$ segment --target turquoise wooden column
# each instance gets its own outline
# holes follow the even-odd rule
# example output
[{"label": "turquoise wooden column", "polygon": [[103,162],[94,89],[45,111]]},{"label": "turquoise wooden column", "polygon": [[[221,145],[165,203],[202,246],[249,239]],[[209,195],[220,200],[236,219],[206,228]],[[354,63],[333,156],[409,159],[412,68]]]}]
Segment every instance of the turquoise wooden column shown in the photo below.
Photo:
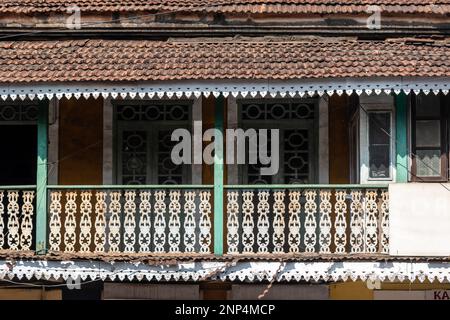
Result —
[{"label": "turquoise wooden column", "polygon": [[407,145],[407,98],[406,93],[402,92],[395,96],[396,120],[396,182],[403,183],[408,181],[408,168]]},{"label": "turquoise wooden column", "polygon": [[[223,151],[223,139],[219,139],[215,138],[214,175],[214,255],[223,255],[223,236],[224,232],[223,227],[223,221],[224,217],[223,212],[223,196],[224,186],[223,188],[224,176]],[[223,134],[223,122],[224,100],[223,96],[218,96],[215,101],[215,128],[217,133],[219,132]]]},{"label": "turquoise wooden column", "polygon": [[48,131],[48,114],[49,100],[44,100],[39,103],[37,131],[37,170],[36,193],[36,251],[40,254],[45,254],[47,245],[47,168],[48,141],[47,137]]}]

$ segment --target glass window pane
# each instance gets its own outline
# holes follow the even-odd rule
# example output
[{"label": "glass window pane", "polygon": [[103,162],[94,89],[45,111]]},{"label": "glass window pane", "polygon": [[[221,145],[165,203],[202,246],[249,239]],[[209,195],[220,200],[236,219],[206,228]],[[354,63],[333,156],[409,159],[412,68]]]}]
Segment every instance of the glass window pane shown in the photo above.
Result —
[{"label": "glass window pane", "polygon": [[374,112],[369,114],[369,178],[390,178],[390,151],[391,147],[390,143],[391,127],[390,129],[391,115],[387,112]]},{"label": "glass window pane", "polygon": [[147,160],[148,162],[147,146],[148,140],[146,131],[140,131],[124,130],[122,133],[122,150],[121,154],[122,170],[122,184],[128,185],[145,184],[147,175]]},{"label": "glass window pane", "polygon": [[440,148],[441,144],[441,135],[440,120],[417,120],[416,123],[416,147],[435,147]]},{"label": "glass window pane", "polygon": [[432,94],[426,95],[422,94],[419,94],[416,98],[416,117],[437,118],[441,117],[440,116],[440,97]]},{"label": "glass window pane", "polygon": [[284,183],[288,184],[295,183],[309,183],[310,163],[311,160],[309,152],[310,140],[309,131],[306,129],[287,129],[283,131],[284,136],[283,153]]},{"label": "glass window pane", "polygon": [[370,178],[389,178],[390,174],[389,173],[390,153],[390,149],[389,145],[385,146],[371,146],[369,150],[370,154]]},{"label": "glass window pane", "polygon": [[440,150],[417,150],[416,154],[417,176],[422,177],[437,177],[441,175],[441,165]]},{"label": "glass window pane", "polygon": [[369,113],[369,144],[382,144],[384,145],[389,144],[390,138],[390,113],[373,113]]}]

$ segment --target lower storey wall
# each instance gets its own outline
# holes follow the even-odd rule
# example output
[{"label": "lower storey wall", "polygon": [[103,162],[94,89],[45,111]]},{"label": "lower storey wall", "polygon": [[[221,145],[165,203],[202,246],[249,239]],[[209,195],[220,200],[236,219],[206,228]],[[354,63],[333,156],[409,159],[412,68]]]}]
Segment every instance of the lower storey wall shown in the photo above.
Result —
[{"label": "lower storey wall", "polygon": [[45,290],[38,288],[31,288],[33,289],[27,288],[2,288],[0,291],[0,300],[62,300],[62,290]]},{"label": "lower storey wall", "polygon": [[259,296],[263,295],[262,299],[273,300],[357,300],[396,299],[403,300],[407,299],[420,300],[450,300],[450,283],[413,282],[393,283],[389,282],[377,283],[369,283],[361,281],[320,284],[275,284],[264,294],[267,284],[215,282],[182,284],[174,283],[99,283],[100,290],[81,285],[81,290],[28,288],[8,287],[0,288],[0,300],[31,300],[102,299],[107,300],[124,299],[175,300],[257,300]]}]

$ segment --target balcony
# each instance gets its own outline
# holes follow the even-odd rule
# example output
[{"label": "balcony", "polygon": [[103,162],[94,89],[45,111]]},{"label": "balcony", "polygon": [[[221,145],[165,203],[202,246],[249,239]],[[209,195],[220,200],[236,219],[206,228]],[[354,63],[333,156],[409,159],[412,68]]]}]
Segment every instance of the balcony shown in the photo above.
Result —
[{"label": "balcony", "polygon": [[[47,201],[47,249],[52,252],[91,254],[144,254],[205,255],[216,253],[217,246],[227,255],[303,254],[389,254],[389,199],[387,186],[343,185],[234,185],[224,186],[223,196],[217,198],[224,203],[223,212],[215,211],[213,186],[208,185],[146,186],[48,186]],[[36,245],[36,210],[35,187],[31,186],[0,188],[0,249],[15,251],[34,250]]]},{"label": "balcony", "polygon": [[254,253],[258,254],[271,253],[319,253],[328,254],[332,253],[341,254],[364,253],[389,253],[389,201],[387,187],[368,187],[356,185],[324,185],[298,186],[286,185],[284,186],[228,186],[227,191],[227,241],[228,253]]},{"label": "balcony", "polygon": [[70,187],[51,188],[49,192],[49,235],[48,242],[51,251],[108,253],[211,253],[212,234],[211,213],[211,188],[200,186],[166,186],[144,186]]}]

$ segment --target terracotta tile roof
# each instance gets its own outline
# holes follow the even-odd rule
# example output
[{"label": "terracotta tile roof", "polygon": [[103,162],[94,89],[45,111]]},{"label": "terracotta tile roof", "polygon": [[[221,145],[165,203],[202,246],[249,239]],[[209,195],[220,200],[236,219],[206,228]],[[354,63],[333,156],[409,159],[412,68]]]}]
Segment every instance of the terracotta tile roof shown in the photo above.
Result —
[{"label": "terracotta tile roof", "polygon": [[99,12],[125,11],[129,12],[144,11],[177,11],[200,12],[245,13],[361,13],[366,12],[369,5],[379,5],[382,12],[399,13],[430,13],[434,12],[444,14],[450,12],[450,0],[430,0],[426,1],[416,0],[302,0],[186,0],[75,0],[68,1],[62,0],[0,0],[0,13],[64,12],[68,5],[78,5],[82,11]]},{"label": "terracotta tile roof", "polygon": [[19,41],[15,42],[0,42],[0,83],[21,82],[96,81],[123,81],[235,79],[287,79],[348,77],[427,76],[450,77],[450,42],[445,40],[437,41],[406,42],[406,40],[378,41],[360,41],[344,39],[299,39],[267,38],[243,39],[209,39],[166,41],[132,40]]}]

